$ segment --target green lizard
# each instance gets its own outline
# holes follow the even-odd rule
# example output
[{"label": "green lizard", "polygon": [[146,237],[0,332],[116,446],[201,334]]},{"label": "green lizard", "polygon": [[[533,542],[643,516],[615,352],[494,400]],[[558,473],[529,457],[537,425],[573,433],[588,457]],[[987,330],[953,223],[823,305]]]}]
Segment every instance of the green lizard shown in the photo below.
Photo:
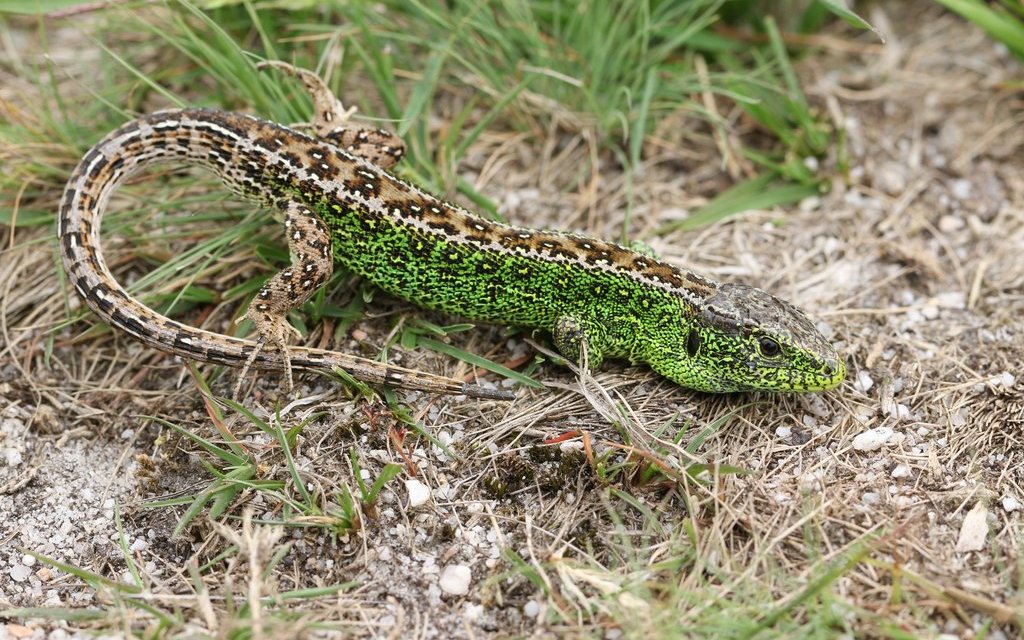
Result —
[{"label": "green lizard", "polygon": [[[64,264],[71,281],[88,305],[110,324],[155,347],[187,358],[290,372],[291,368],[319,369],[342,368],[355,377],[375,383],[487,397],[504,397],[500,392],[329,351],[286,346],[287,312],[307,300],[328,278],[335,260],[387,292],[424,307],[479,321],[546,330],[564,357],[596,368],[608,357],[644,364],[682,386],[709,392],[829,390],[842,382],[846,368],[835,350],[799,309],[759,289],[741,284],[720,284],[627,247],[575,234],[519,228],[481,218],[428,194],[386,172],[402,155],[403,145],[387,132],[343,128],[342,106],[313,73],[278,64],[302,79],[314,98],[316,138],[251,116],[204,109],[168,110],[144,116],[112,132],[86,154],[70,178],[60,206],[58,232]],[[150,164],[171,161],[206,166],[237,192],[283,212],[293,264],[271,278],[254,299],[246,315],[254,321],[260,340],[250,341],[196,329],[161,316],[131,297],[111,275],[103,260],[99,240],[100,221],[110,193],[128,175]]]}]

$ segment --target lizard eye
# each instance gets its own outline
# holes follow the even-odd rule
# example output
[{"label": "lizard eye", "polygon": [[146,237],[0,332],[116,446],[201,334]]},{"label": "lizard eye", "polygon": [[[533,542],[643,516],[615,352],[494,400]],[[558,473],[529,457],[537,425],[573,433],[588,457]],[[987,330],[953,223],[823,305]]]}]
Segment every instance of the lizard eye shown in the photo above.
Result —
[{"label": "lizard eye", "polygon": [[686,342],[686,349],[688,354],[691,358],[696,356],[701,344],[701,338],[699,332],[695,329],[690,329]]},{"label": "lizard eye", "polygon": [[758,337],[758,351],[763,357],[770,358],[777,356],[781,353],[781,345],[775,340],[766,336]]}]

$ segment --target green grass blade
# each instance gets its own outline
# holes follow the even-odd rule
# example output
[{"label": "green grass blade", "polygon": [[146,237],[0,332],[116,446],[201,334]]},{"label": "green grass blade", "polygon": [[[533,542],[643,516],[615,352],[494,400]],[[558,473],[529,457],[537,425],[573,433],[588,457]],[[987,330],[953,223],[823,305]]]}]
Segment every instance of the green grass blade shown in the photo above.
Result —
[{"label": "green grass blade", "polygon": [[542,384],[530,377],[479,356],[445,343],[426,337],[418,336],[416,341],[418,345],[458,359],[468,363],[476,367],[484,369],[534,388],[543,388]]},{"label": "green grass blade", "polygon": [[766,174],[738,184],[723,192],[713,200],[695,211],[685,219],[662,226],[656,231],[658,235],[677,230],[690,230],[703,227],[740,212],[757,209],[764,209],[783,204],[797,202],[805,198],[818,194],[818,189],[814,186],[795,184],[777,184],[778,177],[773,174]]},{"label": "green grass blade", "polygon": [[224,448],[201,436],[170,422],[154,416],[148,416],[142,415],[141,417],[171,429],[183,436],[189,439],[206,451],[220,459],[228,466],[241,466],[249,463],[249,457]]},{"label": "green grass blade", "polygon": [[94,588],[106,587],[118,593],[133,594],[141,593],[144,589],[140,586],[124,583],[110,579],[95,573],[30,550],[20,549],[22,553],[30,556],[43,563],[63,571],[80,579]]},{"label": "green grass blade", "polygon": [[1019,16],[1015,16],[999,5],[990,5],[980,0],[935,0],[940,4],[953,11],[975,24],[986,32],[992,38],[1002,43],[1017,57],[1024,60],[1024,21]]}]

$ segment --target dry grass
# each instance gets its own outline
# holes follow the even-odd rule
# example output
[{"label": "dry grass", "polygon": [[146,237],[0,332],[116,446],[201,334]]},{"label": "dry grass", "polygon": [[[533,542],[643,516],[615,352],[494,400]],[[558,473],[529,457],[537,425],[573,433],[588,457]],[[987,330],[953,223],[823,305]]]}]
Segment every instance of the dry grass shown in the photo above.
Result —
[{"label": "dry grass", "polygon": [[[652,242],[666,257],[717,277],[763,285],[825,320],[850,364],[850,381],[835,393],[806,396],[710,397],[674,388],[645,370],[610,366],[590,380],[549,365],[536,374],[552,388],[525,392],[511,405],[399,393],[430,439],[408,428],[380,403],[352,403],[322,379],[304,378],[303,398],[278,412],[284,430],[311,419],[296,441],[291,465],[274,439],[232,411],[218,431],[193,377],[179,363],[119,337],[64,327],[68,314],[48,229],[4,229],[0,274],[0,446],[11,452],[1,473],[0,530],[9,569],[23,562],[23,547],[119,580],[131,573],[144,590],[134,595],[36,562],[23,580],[0,573],[0,602],[14,606],[97,607],[103,615],[71,626],[139,632],[164,628],[222,635],[241,624],[257,637],[300,636],[332,629],[380,637],[599,635],[618,628],[636,637],[682,630],[694,635],[785,636],[810,631],[876,636],[1016,636],[1021,625],[1022,535],[1024,444],[1024,132],[1017,65],[974,29],[938,11],[888,6],[870,17],[889,42],[862,55],[838,46],[808,60],[801,69],[810,98],[846,127],[852,154],[850,182],[792,211],[755,213],[697,232],[657,238]],[[680,115],[650,143],[648,166],[629,184],[610,170],[577,182],[582,161],[595,153],[583,140],[558,145],[500,133],[485,135],[473,150],[481,190],[495,198],[516,222],[617,236],[632,188],[632,227],[641,233],[657,228],[726,184],[717,162],[716,140]],[[276,493],[252,484],[238,494],[220,523],[200,516],[177,538],[170,538],[184,508],[146,509],[147,502],[200,492],[212,482],[196,445],[144,416],[157,416],[210,439],[236,438],[257,463],[258,480],[287,482],[297,468],[321,515],[293,508]],[[339,531],[335,496],[345,488],[357,495],[352,447],[372,480],[389,461],[407,466],[353,530]],[[466,347],[512,361],[523,346],[506,341],[499,329],[459,334]],[[284,399],[274,377],[263,376],[245,403],[269,423]],[[989,530],[981,550],[956,551],[964,519],[980,502]],[[440,594],[437,576],[451,563],[472,568],[471,592],[465,597]],[[465,368],[437,355],[405,353],[402,364],[449,374],[467,374]],[[853,438],[871,428],[892,428],[893,436],[876,452],[855,451]],[[433,490],[427,505],[411,509],[403,482],[414,477]],[[372,317],[356,327],[378,346],[390,330],[390,318]],[[408,306],[377,299],[380,312],[415,313]],[[137,275],[141,263],[130,255],[114,271]],[[716,106],[737,130],[747,124],[725,104]],[[230,310],[220,309],[193,321],[224,322]],[[223,394],[235,380],[230,371],[214,385]],[[716,473],[714,464],[749,470],[746,474]],[[574,432],[587,435],[554,445],[546,442]],[[712,470],[688,476],[697,462]]]}]

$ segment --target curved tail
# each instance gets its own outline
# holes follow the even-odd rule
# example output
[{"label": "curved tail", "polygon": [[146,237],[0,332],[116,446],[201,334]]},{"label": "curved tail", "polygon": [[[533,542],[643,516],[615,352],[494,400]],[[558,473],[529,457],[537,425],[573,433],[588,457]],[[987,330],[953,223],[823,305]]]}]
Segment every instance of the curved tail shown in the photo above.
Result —
[{"label": "curved tail", "polygon": [[[64,267],[73,286],[89,307],[107,323],[153,348],[190,359],[242,368],[253,355],[252,366],[265,370],[284,370],[287,360],[277,349],[263,349],[259,343],[191,327],[161,315],[131,296],[115,279],[104,262],[100,241],[100,223],[111,193],[129,175],[146,166],[174,160],[211,167],[224,181],[245,192],[259,188],[238,173],[245,168],[232,161],[230,153],[246,140],[240,124],[254,124],[251,117],[206,110],[190,109],[159,112],[133,121],[112,132],[87,153],[71,175],[61,200],[58,219],[58,235]],[[293,367],[308,370],[329,371],[338,368],[357,379],[367,382],[430,392],[503,400],[513,398],[513,394],[333,351],[289,346],[287,359]]]}]

